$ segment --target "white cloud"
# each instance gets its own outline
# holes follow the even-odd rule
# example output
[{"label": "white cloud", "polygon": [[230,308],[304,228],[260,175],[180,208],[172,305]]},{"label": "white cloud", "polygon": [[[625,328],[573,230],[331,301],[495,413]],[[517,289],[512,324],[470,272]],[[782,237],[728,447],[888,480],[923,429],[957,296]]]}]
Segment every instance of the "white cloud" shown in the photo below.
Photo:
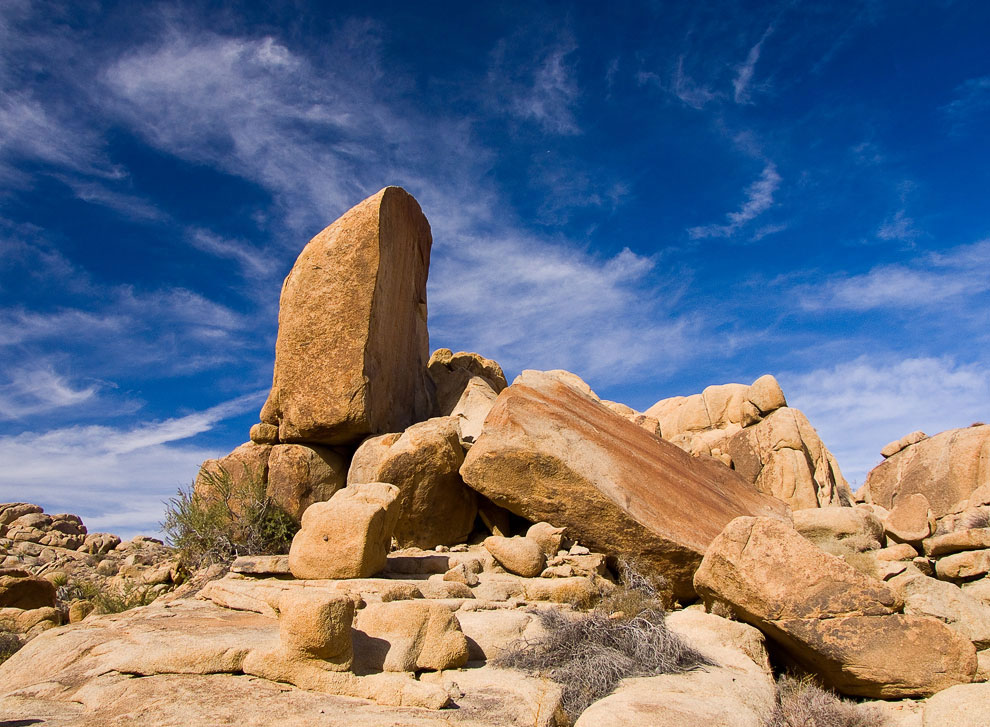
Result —
[{"label": "white cloud", "polygon": [[74,512],[82,515],[90,531],[108,527],[124,537],[140,532],[154,533],[163,515],[163,501],[172,496],[179,486],[188,486],[203,460],[223,454],[192,445],[178,445],[173,443],[210,430],[221,420],[259,408],[267,391],[259,391],[227,401],[203,411],[172,419],[125,428],[92,425],[49,430],[41,433],[27,432],[12,436],[0,436],[0,459],[5,465],[0,471],[0,501],[27,501],[39,504],[50,512]]},{"label": "white cloud", "polygon": [[879,239],[889,241],[893,240],[910,241],[915,239],[920,235],[920,231],[915,227],[914,220],[906,215],[905,210],[901,209],[891,218],[887,220],[881,225],[876,234]]},{"label": "white cloud", "polygon": [[35,367],[28,369],[19,369],[11,372],[10,383],[0,385],[0,420],[17,420],[28,416],[76,406],[89,402],[95,396],[98,386],[92,385],[77,389],[67,378],[60,375],[51,367]]},{"label": "white cloud", "polygon": [[688,233],[692,239],[699,239],[715,237],[731,237],[746,224],[768,210],[773,204],[774,195],[779,187],[782,180],[774,164],[771,162],[766,164],[758,180],[749,185],[745,191],[746,198],[739,210],[728,214],[726,224],[700,226],[689,228]]},{"label": "white cloud", "polygon": [[[437,284],[430,284],[430,306],[440,314],[431,318],[431,334],[435,344],[475,350],[498,360],[510,372],[526,368],[565,368],[602,385],[620,382],[672,369],[695,351],[692,331],[700,327],[700,323],[672,312],[686,279],[668,283],[662,290],[650,283],[655,277],[655,260],[625,250],[606,260],[529,237],[504,236],[495,238],[477,238],[436,260]],[[663,351],[662,361],[657,359],[657,351]]]},{"label": "white cloud", "polygon": [[707,87],[698,84],[684,72],[684,56],[680,56],[673,76],[671,90],[677,98],[692,108],[699,109],[703,108],[706,104],[720,96]]},{"label": "white cloud", "polygon": [[784,373],[778,376],[790,404],[805,412],[826,444],[835,455],[847,479],[862,485],[869,470],[881,461],[880,448],[910,432],[920,429],[931,435],[950,428],[965,427],[976,421],[990,421],[990,367],[982,363],[960,363],[949,357],[923,357],[898,360],[891,356],[864,356],[802,374]]},{"label": "white cloud", "polygon": [[773,31],[773,26],[769,26],[756,44],[750,48],[746,59],[737,69],[737,74],[733,81],[734,97],[735,103],[740,104],[751,103],[750,87],[758,60],[759,60],[763,44]]},{"label": "white cloud", "polygon": [[990,239],[980,242],[951,248],[944,252],[927,253],[905,264],[891,264],[878,266],[863,274],[828,279],[822,284],[800,288],[797,292],[801,299],[801,306],[809,310],[832,309],[860,311],[894,307],[917,309],[939,306],[951,299],[980,294],[990,291]]},{"label": "white cloud", "polygon": [[519,119],[534,122],[546,132],[563,135],[573,135],[581,133],[572,110],[579,97],[579,89],[568,57],[578,48],[572,40],[566,39],[540,51],[540,57],[536,60],[528,58],[523,66],[514,59],[509,60],[511,46],[513,51],[518,51],[514,38],[501,41],[494,50],[488,78],[491,89],[493,107],[496,111],[507,112]]},{"label": "white cloud", "polygon": [[955,89],[956,99],[942,107],[941,110],[950,124],[950,130],[954,135],[958,135],[970,129],[976,130],[984,128],[979,124],[982,119],[990,114],[990,76],[969,79]]}]

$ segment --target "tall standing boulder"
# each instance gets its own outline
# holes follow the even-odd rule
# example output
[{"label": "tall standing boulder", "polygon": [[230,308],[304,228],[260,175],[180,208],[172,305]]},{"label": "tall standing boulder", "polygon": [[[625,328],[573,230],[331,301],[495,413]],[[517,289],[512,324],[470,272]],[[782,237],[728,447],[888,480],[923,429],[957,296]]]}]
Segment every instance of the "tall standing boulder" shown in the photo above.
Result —
[{"label": "tall standing boulder", "polygon": [[545,521],[566,529],[569,536],[598,551],[634,558],[668,577],[677,595],[693,595],[692,576],[710,542],[732,518],[745,513],[786,517],[788,508],[712,458],[697,458],[658,438],[552,373],[526,372],[502,393],[485,421],[482,433],[467,455],[460,471],[466,483],[500,506],[532,521]]},{"label": "tall standing boulder", "polygon": [[353,208],[307,243],[282,286],[272,391],[261,412],[261,421],[279,426],[279,441],[350,444],[370,434],[399,431],[430,416],[433,408],[433,385],[427,373],[428,351],[426,287],[432,241],[430,226],[415,199],[400,187],[387,187]]}]

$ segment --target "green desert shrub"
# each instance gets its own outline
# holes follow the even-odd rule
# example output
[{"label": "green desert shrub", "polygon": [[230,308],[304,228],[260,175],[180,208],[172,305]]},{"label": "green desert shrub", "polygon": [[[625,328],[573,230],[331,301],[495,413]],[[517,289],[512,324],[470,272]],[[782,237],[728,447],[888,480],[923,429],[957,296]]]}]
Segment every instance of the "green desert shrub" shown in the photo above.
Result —
[{"label": "green desert shrub", "polygon": [[823,689],[809,679],[799,679],[785,675],[778,680],[777,687],[776,704],[773,712],[766,722],[764,727],[883,727],[888,723],[883,714],[877,707],[870,705],[862,705],[846,700],[841,699],[831,692]]},{"label": "green desert shrub", "polygon": [[117,583],[101,579],[89,580],[77,579],[58,588],[57,595],[59,601],[67,604],[77,600],[85,600],[93,604],[93,612],[99,614],[118,613],[152,603],[158,595],[150,586],[128,580],[123,580]]},{"label": "green desert shrub", "polygon": [[550,679],[562,686],[564,711],[574,720],[592,703],[610,694],[623,678],[685,672],[702,666],[713,665],[712,661],[689,646],[666,626],[664,607],[655,584],[631,569],[623,568],[623,582],[590,613],[573,615],[554,608],[537,612],[546,633],[542,638],[521,641],[504,651],[494,662],[499,666],[518,669]]},{"label": "green desert shrub", "polygon": [[200,488],[179,489],[177,496],[166,502],[166,516],[162,526],[168,544],[176,549],[181,565],[190,570],[217,563],[228,562],[241,555],[285,554],[298,527],[294,520],[266,494],[266,486],[262,476],[245,468],[244,476],[236,479],[223,467],[202,470],[199,478]]}]

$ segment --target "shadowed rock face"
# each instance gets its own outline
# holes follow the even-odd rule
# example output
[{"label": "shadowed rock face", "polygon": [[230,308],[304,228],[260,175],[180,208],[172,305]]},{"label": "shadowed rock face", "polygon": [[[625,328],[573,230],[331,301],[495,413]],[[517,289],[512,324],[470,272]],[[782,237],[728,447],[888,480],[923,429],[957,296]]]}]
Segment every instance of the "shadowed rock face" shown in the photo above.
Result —
[{"label": "shadowed rock face", "polygon": [[502,393],[485,421],[482,434],[467,455],[461,471],[466,483],[499,505],[533,521],[544,521],[567,528],[568,534],[595,549],[637,559],[667,576],[680,596],[693,594],[692,576],[707,546],[730,520],[745,513],[787,517],[787,506],[762,493],[731,470],[710,458],[694,457],[620,416],[596,400],[551,375],[529,372]]},{"label": "shadowed rock face", "polygon": [[353,208],[307,243],[284,283],[281,296],[273,387],[261,414],[261,421],[278,426],[281,442],[352,443],[369,434],[398,431],[429,416],[433,407],[433,385],[426,371],[429,354],[427,325],[426,286],[432,241],[430,226],[414,198],[399,187],[388,187]]}]

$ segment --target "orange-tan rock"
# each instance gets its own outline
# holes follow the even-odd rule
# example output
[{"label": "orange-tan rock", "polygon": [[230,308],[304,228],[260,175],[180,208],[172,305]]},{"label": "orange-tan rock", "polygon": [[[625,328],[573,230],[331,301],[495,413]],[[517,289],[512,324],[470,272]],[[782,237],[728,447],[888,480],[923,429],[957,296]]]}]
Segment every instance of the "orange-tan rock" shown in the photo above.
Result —
[{"label": "orange-tan rock", "polygon": [[347,465],[343,456],[330,448],[318,445],[280,444],[272,447],[268,462],[268,475],[266,492],[269,497],[298,522],[307,508],[313,503],[327,501],[346,484]]},{"label": "orange-tan rock", "polygon": [[802,412],[788,407],[779,385],[774,377],[766,374],[751,385],[729,384],[708,387],[700,394],[661,400],[645,412],[658,418],[661,436],[691,453],[710,455],[735,469],[763,492],[770,494],[798,509],[850,504],[853,496],[835,460]]},{"label": "orange-tan rock", "polygon": [[822,552],[785,523],[773,519],[743,517],[732,521],[711,545],[695,577],[695,586],[707,603],[725,602],[740,619],[761,629],[803,667],[814,671],[830,686],[844,693],[872,697],[925,696],[954,684],[970,682],[978,667],[973,644],[936,619],[899,614],[904,601],[887,586],[858,572],[838,558]]},{"label": "orange-tan rock", "polygon": [[470,533],[477,514],[477,499],[474,491],[466,487],[459,472],[465,456],[461,445],[458,419],[454,417],[438,417],[413,425],[400,434],[389,434],[371,438],[362,443],[353,457],[347,476],[348,482],[386,482],[396,486],[399,492],[396,508],[398,512],[394,535],[400,547],[431,548],[438,545],[452,545],[464,542]]},{"label": "orange-tan rock", "polygon": [[426,286],[432,241],[430,227],[416,200],[401,188],[389,186],[357,205],[311,240],[303,250],[283,284],[272,390],[260,416],[263,422],[278,425],[281,442],[355,443],[366,435],[399,431],[429,416],[433,408],[432,383],[427,376],[428,348]]},{"label": "orange-tan rock", "polygon": [[467,484],[501,506],[532,521],[545,521],[567,529],[569,535],[597,550],[637,558],[666,575],[680,595],[693,593],[691,578],[707,546],[729,520],[741,514],[788,516],[786,506],[767,496],[720,463],[706,458],[695,458],[613,412],[580,388],[561,381],[559,375],[530,372],[502,392],[485,422],[483,433],[468,453],[461,471]]},{"label": "orange-tan rock", "polygon": [[294,576],[301,579],[364,578],[380,572],[385,566],[397,515],[395,504],[399,494],[398,488],[388,483],[363,483],[351,485],[339,491],[327,502],[315,503],[303,513],[301,529],[294,535],[289,554],[289,568]]},{"label": "orange-tan rock", "polygon": [[961,429],[949,430],[922,440],[892,455],[870,472],[865,485],[868,501],[892,510],[897,502],[915,494],[921,494],[926,497],[936,518],[940,518],[951,512],[959,501],[967,501],[976,489],[990,482],[990,426],[982,425]]}]

